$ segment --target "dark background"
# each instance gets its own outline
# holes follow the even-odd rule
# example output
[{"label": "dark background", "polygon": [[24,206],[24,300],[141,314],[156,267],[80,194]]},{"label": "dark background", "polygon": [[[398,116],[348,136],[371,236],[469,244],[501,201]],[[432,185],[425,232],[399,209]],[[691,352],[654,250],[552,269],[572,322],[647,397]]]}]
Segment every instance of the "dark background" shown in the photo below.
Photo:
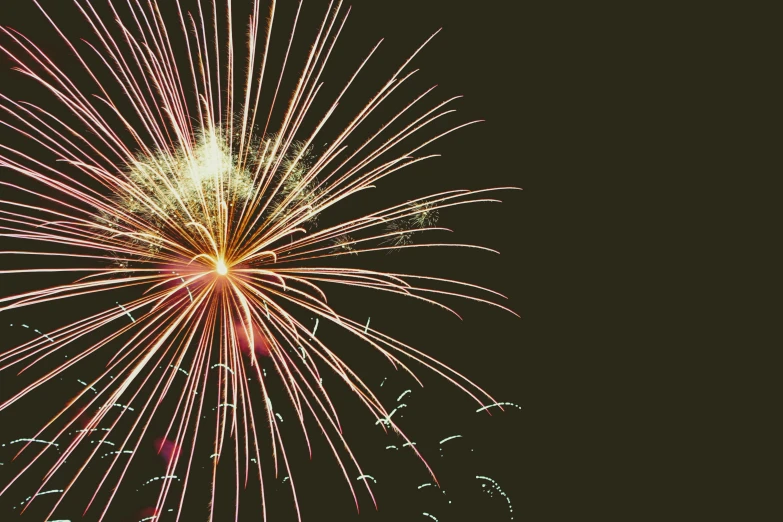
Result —
[{"label": "dark background", "polygon": [[[423,520],[425,510],[443,520],[508,520],[505,502],[482,495],[475,474],[493,476],[512,499],[515,519],[570,520],[575,517],[620,520],[702,519],[707,511],[726,519],[768,518],[772,482],[753,465],[771,461],[758,438],[769,432],[769,410],[760,412],[759,398],[775,397],[764,369],[778,367],[745,352],[766,344],[757,327],[773,308],[756,312],[752,288],[771,288],[756,265],[775,255],[753,253],[775,242],[759,235],[776,204],[755,204],[759,197],[775,198],[754,175],[772,173],[762,152],[773,147],[774,111],[766,93],[774,84],[776,17],[755,6],[658,4],[406,1],[358,1],[324,77],[326,101],[380,36],[388,38],[339,112],[347,119],[381,84],[401,60],[439,26],[445,29],[411,65],[422,69],[411,83],[423,89],[438,82],[438,97],[465,94],[451,123],[483,118],[487,122],[452,135],[427,149],[444,157],[399,175],[374,196],[403,200],[437,189],[514,185],[526,191],[503,194],[504,205],[443,213],[441,223],[456,230],[454,237],[500,249],[501,256],[461,253],[379,256],[372,264],[453,276],[503,291],[522,320],[470,303],[456,303],[466,322],[403,301],[342,296],[345,311],[420,347],[469,376],[499,399],[519,403],[523,409],[479,419],[462,394],[423,371],[426,387],[412,396],[400,422],[435,467],[447,495],[423,487],[422,467],[383,450],[387,442],[364,432],[369,417],[346,397],[338,396],[341,414],[356,421],[347,434],[366,471],[376,477],[380,512],[363,496],[361,519]],[[356,519],[348,491],[322,447],[310,463],[302,451],[296,459],[295,474],[306,519]],[[0,2],[1,22],[24,30],[52,56],[80,75],[71,57],[29,1]],[[45,409],[79,390],[56,383],[0,418],[4,441],[27,435],[47,417]],[[0,335],[9,348],[29,339],[29,331],[4,325],[23,321],[44,331],[82,316],[81,305],[3,314]],[[134,488],[162,470],[155,455],[143,459],[113,520],[138,520],[149,498]],[[6,95],[54,105],[31,81],[22,81],[0,57],[0,86]],[[66,1],[44,3],[70,36],[90,34]],[[1,499],[3,520],[37,483],[33,473]],[[384,362],[370,356],[354,364],[373,383],[391,375]],[[307,48],[306,17],[313,28],[324,7],[308,0],[298,42]],[[276,493],[276,520],[292,519],[290,496]],[[2,277],[3,295],[41,282]],[[466,436],[450,446],[456,453],[440,456],[437,441],[456,432]],[[89,484],[73,494],[73,510],[63,516],[78,520]],[[391,405],[408,383],[389,379],[384,400]],[[3,130],[0,142],[30,150],[15,135]],[[293,448],[302,446],[294,428],[287,433]],[[192,510],[203,514],[205,502],[194,500]],[[3,398],[13,390],[4,374]],[[753,263],[746,270],[731,254]]]},{"label": "dark background", "polygon": [[[379,386],[380,398],[393,407],[400,392],[412,387],[400,423],[434,469],[446,494],[417,486],[431,480],[413,455],[384,449],[392,438],[369,428],[374,419],[342,390],[335,390],[337,408],[346,423],[346,436],[366,473],[375,477],[379,511],[358,487],[360,516],[326,445],[316,439],[311,463],[296,425],[283,425],[304,520],[424,520],[423,511],[442,520],[508,520],[511,515],[505,499],[484,493],[476,475],[493,477],[509,496],[516,520],[540,500],[539,487],[569,483],[570,472],[559,469],[562,448],[541,444],[542,425],[557,417],[563,386],[551,363],[571,367],[570,342],[553,348],[548,341],[573,327],[566,323],[534,328],[547,305],[570,299],[559,292],[557,260],[543,272],[527,261],[543,248],[554,248],[559,238],[538,241],[566,217],[546,209],[537,193],[544,180],[565,186],[584,174],[557,165],[581,152],[565,145],[562,150],[550,150],[552,136],[569,136],[571,124],[562,112],[571,87],[551,80],[561,66],[563,30],[546,15],[510,3],[476,4],[434,1],[356,2],[322,78],[326,83],[312,114],[319,115],[380,37],[386,38],[321,136],[331,136],[360,109],[416,47],[440,27],[444,29],[408,67],[421,69],[379,116],[401,109],[403,101],[437,83],[432,101],[462,94],[446,124],[486,119],[430,145],[424,152],[443,156],[396,174],[364,203],[369,210],[445,189],[514,186],[525,190],[499,193],[504,204],[473,205],[442,212],[439,223],[456,231],[445,239],[478,244],[499,250],[501,255],[457,250],[368,255],[365,263],[376,267],[456,278],[501,291],[522,318],[468,301],[449,300],[465,321],[425,305],[389,297],[346,292],[329,301],[360,322],[371,316],[372,326],[422,349],[469,377],[500,401],[510,401],[522,407],[480,415],[468,397],[424,368],[417,372],[426,385],[420,389],[376,355],[346,356],[360,375]],[[92,93],[94,88],[33,3],[24,1],[0,5],[0,22],[20,30]],[[48,419],[45,412],[80,390],[75,374],[49,384],[0,416],[3,442],[31,435]],[[31,339],[31,331],[20,327],[21,322],[45,332],[78,318],[91,306],[110,306],[117,298],[110,296],[105,301],[7,311],[0,320],[0,339],[6,349]],[[119,496],[108,519],[130,521],[142,518],[151,498],[139,485],[164,471],[162,463],[150,450],[123,485],[129,493]],[[327,4],[314,0],[305,3],[278,105],[282,107],[298,71]],[[29,80],[12,71],[10,61],[0,57],[0,84],[5,95],[56,109],[57,101]],[[66,2],[41,2],[68,37],[96,40],[73,6]],[[0,499],[3,519],[17,516],[19,503],[37,486],[40,475],[32,471]],[[77,520],[95,484],[86,474],[54,518]],[[290,492],[278,483],[267,482],[272,520],[295,520]],[[273,35],[273,50],[284,48],[293,16],[293,3],[281,2]],[[8,295],[43,282],[33,277],[2,276],[0,294]],[[256,489],[244,492],[241,520],[257,520]],[[189,496],[187,521],[206,513],[207,500]],[[36,151],[8,129],[1,129],[2,142],[30,152]],[[232,495],[218,493],[218,519],[232,515]],[[21,520],[40,520],[50,499],[42,497]],[[12,451],[2,447],[2,473],[10,479]],[[321,324],[318,337],[340,343],[339,333]],[[12,378],[3,376],[2,397],[7,398],[17,388]],[[533,302],[529,289],[542,285],[546,301]],[[348,217],[364,208],[360,202],[332,218]],[[576,501],[564,499],[543,511],[553,513]],[[172,41],[182,41],[179,28],[168,27]],[[442,446],[437,442],[456,433],[464,436]],[[549,409],[549,415],[532,417],[531,411]],[[245,18],[238,1],[236,24]],[[99,511],[93,508],[84,518],[92,521]],[[207,483],[211,475],[207,465],[201,478]],[[3,266],[15,266],[14,261],[3,259]],[[191,485],[200,478],[196,468]]]}]

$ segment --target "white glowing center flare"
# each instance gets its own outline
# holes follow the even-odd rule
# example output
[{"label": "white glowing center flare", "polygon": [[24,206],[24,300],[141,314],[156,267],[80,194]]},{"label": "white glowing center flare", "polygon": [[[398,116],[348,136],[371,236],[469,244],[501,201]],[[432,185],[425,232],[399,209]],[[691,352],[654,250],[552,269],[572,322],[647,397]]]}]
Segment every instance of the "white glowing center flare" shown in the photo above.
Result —
[{"label": "white glowing center flare", "polygon": [[228,272],[228,268],[223,260],[219,260],[216,266],[216,271],[219,275],[223,276],[227,274]]}]

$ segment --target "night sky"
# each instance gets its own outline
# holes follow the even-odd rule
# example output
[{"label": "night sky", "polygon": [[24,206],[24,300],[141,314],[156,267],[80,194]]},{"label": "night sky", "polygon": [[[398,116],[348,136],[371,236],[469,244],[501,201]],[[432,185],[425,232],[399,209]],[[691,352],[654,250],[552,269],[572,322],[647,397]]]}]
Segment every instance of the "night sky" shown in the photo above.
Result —
[{"label": "night sky", "polygon": [[[441,522],[471,520],[490,522],[521,519],[531,493],[525,485],[528,461],[540,450],[528,440],[527,408],[545,394],[524,384],[536,373],[537,351],[544,349],[529,334],[535,306],[524,291],[540,276],[528,266],[528,235],[538,219],[524,208],[541,169],[531,168],[529,158],[539,153],[529,119],[543,101],[530,96],[528,73],[537,75],[535,46],[521,39],[521,20],[502,3],[469,4],[437,0],[356,1],[322,78],[326,83],[302,128],[311,130],[357,66],[380,38],[386,38],[321,135],[325,141],[336,134],[422,42],[442,26],[443,30],[407,68],[420,70],[375,117],[373,126],[396,113],[417,94],[436,84],[431,103],[464,94],[445,121],[422,136],[474,119],[487,120],[449,135],[423,150],[443,156],[408,168],[384,180],[371,194],[357,196],[323,218],[327,223],[442,190],[513,186],[526,190],[497,192],[502,204],[469,205],[441,211],[438,224],[455,232],[442,240],[479,244],[500,251],[500,255],[460,249],[427,249],[367,254],[347,261],[356,266],[453,278],[494,289],[509,297],[503,303],[521,315],[521,319],[496,308],[456,298],[443,300],[461,314],[463,320],[427,304],[367,291],[328,287],[330,304],[344,314],[421,349],[468,377],[500,401],[519,405],[477,413],[478,404],[433,372],[414,366],[423,388],[376,353],[322,322],[317,333],[373,388],[388,410],[408,388],[398,422],[436,473],[442,489],[421,485],[432,482],[425,467],[408,448],[386,449],[405,442],[374,425],[374,418],[337,378],[324,377],[344,426],[343,432],[365,473],[373,477],[378,511],[352,468],[348,475],[356,488],[361,512],[357,514],[350,491],[333,456],[314,422],[309,423],[312,460],[290,405],[281,406],[282,427],[303,520],[413,521],[437,519]],[[91,378],[112,355],[112,345],[43,386],[0,414],[0,476],[4,485],[18,467],[11,459],[20,446],[10,441],[31,436]],[[131,290],[0,312],[0,353],[31,339],[94,312],[138,296]],[[158,491],[151,479],[164,473],[164,459],[155,452],[155,442],[168,420],[164,400],[105,520],[134,522],[148,516]],[[87,93],[97,90],[31,0],[0,3],[0,23],[25,33]],[[305,0],[273,126],[288,96],[328,4],[319,0]],[[0,520],[42,521],[56,494],[39,499],[19,518],[19,504],[35,491],[46,468],[34,467],[0,498]],[[103,473],[101,459],[87,470],[51,520],[97,520],[109,492],[111,482],[82,519],[82,513]],[[270,521],[296,520],[285,468],[275,479],[267,430],[259,437]],[[209,447],[197,448],[182,520],[206,520],[212,467]],[[11,61],[0,56],[0,92],[11,99],[32,101],[58,114],[66,114],[55,99],[34,82],[11,70]],[[70,39],[97,40],[70,1],[41,2]],[[69,280],[68,276],[0,275],[0,297]],[[230,459],[222,459],[217,478],[229,485],[217,491],[215,521],[233,520],[234,484]],[[296,4],[282,1],[276,17],[272,48],[278,51],[286,45]],[[257,477],[241,493],[240,521],[261,520]],[[6,127],[0,127],[0,142],[49,162],[53,157]],[[12,370],[0,373],[0,397],[5,401],[30,380]],[[0,257],[1,268],[51,266],[61,260]],[[162,7],[172,41],[180,46],[182,39],[172,2]],[[0,238],[0,251],[43,248],[28,242]],[[244,25],[249,1],[235,0],[235,23]],[[73,466],[51,481],[51,490],[67,485]],[[476,476],[491,477],[508,496],[510,503],[486,481]],[[282,56],[270,57],[270,71],[276,71]],[[17,175],[0,168],[2,179],[19,179]],[[173,520],[168,503],[160,520]],[[6,35],[0,35],[1,44],[13,46]],[[30,371],[41,376],[46,364]],[[107,80],[117,98],[122,94]],[[350,143],[360,143],[360,131]],[[73,346],[74,355],[86,346]]]}]

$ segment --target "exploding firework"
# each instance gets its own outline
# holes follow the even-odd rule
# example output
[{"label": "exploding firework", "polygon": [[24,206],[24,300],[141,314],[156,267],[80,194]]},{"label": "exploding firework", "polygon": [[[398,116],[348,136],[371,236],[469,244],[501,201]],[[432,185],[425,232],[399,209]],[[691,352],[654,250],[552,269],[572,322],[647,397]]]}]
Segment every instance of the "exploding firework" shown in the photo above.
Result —
[{"label": "exploding firework", "polygon": [[[452,110],[447,106],[457,98],[428,104],[432,88],[406,101],[374,131],[367,132],[368,123],[414,73],[407,69],[424,44],[413,52],[338,134],[325,138],[320,135],[377,47],[373,47],[323,113],[313,114],[323,73],[348,16],[341,3],[329,5],[278,122],[273,121],[301,8],[300,2],[278,71],[269,67],[277,5],[253,1],[247,25],[234,23],[231,2],[205,2],[191,13],[176,3],[176,17],[167,20],[156,2],[130,2],[122,15],[109,3],[113,19],[107,20],[88,1],[74,0],[74,7],[89,25],[97,42],[76,46],[56,21],[40,8],[96,90],[93,97],[77,86],[74,78],[31,41],[14,29],[0,28],[7,41],[0,50],[16,69],[48,90],[67,114],[0,95],[1,122],[39,147],[47,161],[0,143],[0,167],[17,177],[1,181],[0,237],[37,245],[32,248],[1,252],[23,259],[44,255],[51,266],[2,270],[4,277],[43,274],[67,277],[69,281],[0,298],[0,311],[138,290],[134,298],[93,313],[0,354],[0,371],[41,372],[0,406],[4,410],[92,358],[105,357],[105,367],[34,436],[20,441],[30,462],[5,486],[4,492],[36,463],[51,459],[37,491],[23,503],[22,511],[37,497],[53,490],[59,493],[50,516],[92,465],[104,468],[85,509],[100,499],[100,521],[105,517],[142,442],[148,439],[165,461],[166,473],[150,481],[160,486],[151,519],[166,508],[180,520],[198,443],[212,448],[209,516],[212,521],[221,455],[228,455],[239,516],[239,490],[251,472],[258,476],[264,520],[267,516],[261,450],[267,438],[275,472],[284,468],[298,514],[294,477],[290,471],[273,386],[282,389],[310,446],[306,419],[316,424],[334,454],[359,509],[354,484],[357,472],[372,497],[371,485],[343,435],[340,419],[324,384],[325,374],[336,376],[362,401],[381,427],[397,432],[429,471],[427,463],[365,381],[338,354],[315,335],[319,322],[334,324],[418,380],[407,364],[413,360],[455,384],[485,408],[497,402],[464,376],[413,347],[341,313],[328,303],[326,289],[342,286],[402,295],[457,313],[437,298],[454,295],[511,311],[484,296],[504,297],[483,287],[446,278],[353,267],[363,254],[436,246],[491,250],[477,245],[436,242],[425,238],[449,229],[438,226],[439,211],[453,206],[497,201],[485,190],[451,190],[413,199],[337,222],[326,220],[333,208],[344,207],[393,173],[437,155],[420,152],[434,141],[475,121],[426,134]],[[234,34],[246,35],[246,61],[239,67]],[[163,416],[164,434],[151,433],[151,423]],[[69,456],[80,463],[73,473],[64,465]],[[181,38],[185,59],[175,50],[174,38]],[[272,93],[268,108],[262,109],[262,94]]]}]

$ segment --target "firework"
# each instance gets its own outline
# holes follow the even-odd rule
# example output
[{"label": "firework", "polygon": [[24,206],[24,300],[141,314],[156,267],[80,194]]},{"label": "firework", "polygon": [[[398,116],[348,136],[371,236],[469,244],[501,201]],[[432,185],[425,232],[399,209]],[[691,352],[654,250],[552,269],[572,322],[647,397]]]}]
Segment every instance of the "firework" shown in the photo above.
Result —
[{"label": "firework", "polygon": [[[399,170],[436,156],[420,152],[430,143],[475,121],[427,134],[433,123],[454,111],[447,106],[457,98],[430,103],[432,88],[406,101],[375,131],[367,132],[367,122],[414,73],[408,67],[423,45],[410,55],[339,133],[325,138],[320,135],[379,44],[373,47],[323,114],[313,114],[323,72],[349,13],[340,3],[329,5],[278,123],[273,121],[302,5],[298,7],[279,71],[269,67],[277,5],[254,2],[248,24],[233,21],[231,2],[203,2],[191,13],[176,3],[176,18],[165,19],[156,2],[131,1],[123,16],[109,3],[114,19],[107,20],[86,0],[73,4],[92,29],[94,43],[76,46],[37,1],[33,0],[83,68],[77,73],[91,80],[95,96],[88,94],[33,42],[13,29],[0,28],[7,42],[0,49],[22,74],[46,88],[69,116],[0,95],[0,121],[57,160],[46,162],[0,143],[0,166],[24,181],[1,181],[0,236],[35,244],[34,248],[1,253],[68,261],[68,266],[3,270],[4,277],[45,273],[73,277],[69,282],[0,298],[0,311],[137,289],[137,297],[100,311],[0,354],[0,371],[46,368],[42,375],[0,405],[3,410],[92,356],[112,351],[102,374],[90,382],[33,437],[24,440],[30,463],[3,488],[3,493],[38,460],[59,450],[36,492],[22,506],[48,491],[61,492],[51,514],[79,481],[88,464],[105,467],[85,508],[99,509],[103,520],[142,441],[152,439],[166,461],[166,473],[151,480],[160,486],[152,518],[171,505],[178,521],[191,480],[195,445],[207,437],[213,450],[210,515],[212,521],[220,455],[231,450],[238,519],[238,491],[251,472],[257,475],[266,520],[261,452],[265,438],[270,445],[275,471],[284,468],[298,512],[298,502],[265,365],[273,370],[310,445],[305,419],[313,419],[334,453],[359,509],[353,478],[357,473],[372,497],[370,482],[349,447],[321,374],[337,375],[360,399],[382,427],[398,433],[430,469],[417,450],[362,378],[315,334],[319,321],[339,326],[418,380],[406,363],[415,360],[471,395],[483,409],[498,403],[461,374],[424,353],[330,307],[325,289],[341,286],[402,295],[457,313],[436,298],[455,295],[511,311],[481,295],[504,296],[480,286],[439,277],[349,267],[340,262],[368,253],[437,246],[492,250],[479,246],[426,240],[431,234],[449,229],[437,226],[439,210],[459,205],[499,201],[485,191],[452,190],[410,200],[333,224],[318,220]],[[49,483],[66,472],[64,463],[97,432],[99,438],[60,491]],[[167,396],[175,398],[164,435],[150,433],[150,425]],[[246,34],[247,63],[237,64],[234,34]],[[173,39],[180,38],[188,52],[184,61],[174,51]],[[66,360],[60,356],[86,339],[90,342]],[[101,491],[110,492],[101,506],[92,508]],[[273,94],[268,108],[262,109],[261,95]],[[315,326],[306,324],[302,314],[316,318]]]}]

